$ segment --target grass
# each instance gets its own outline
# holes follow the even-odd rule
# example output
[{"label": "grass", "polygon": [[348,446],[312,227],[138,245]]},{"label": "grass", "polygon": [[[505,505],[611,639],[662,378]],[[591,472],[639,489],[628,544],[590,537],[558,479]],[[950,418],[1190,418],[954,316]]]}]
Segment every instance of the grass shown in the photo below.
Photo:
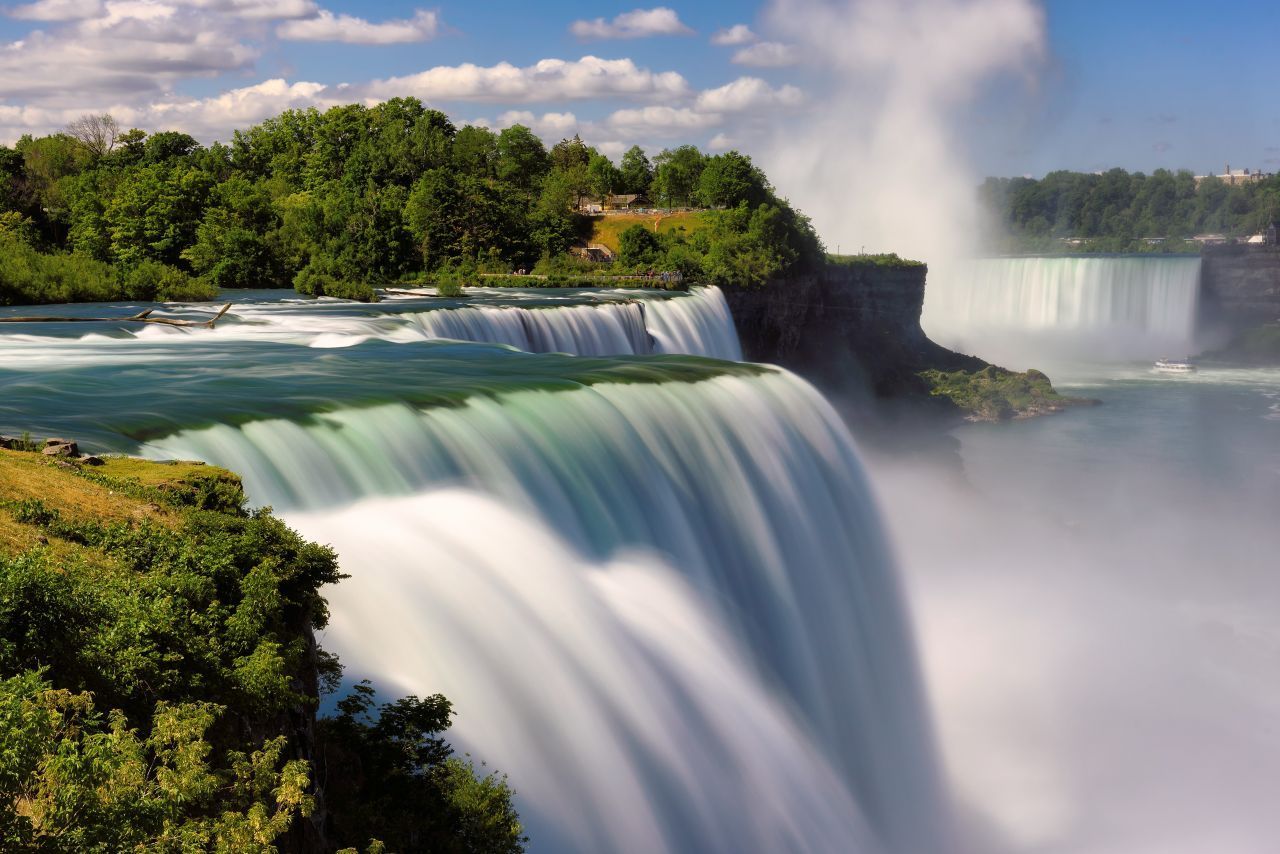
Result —
[{"label": "grass", "polygon": [[[28,521],[19,521],[18,506],[37,502],[70,523],[154,522],[175,529],[183,520],[181,508],[221,509],[244,500],[238,477],[222,469],[195,463],[158,463],[122,457],[105,457],[102,467],[55,461],[39,453],[0,449],[0,554],[14,556],[41,543],[41,529]],[[70,549],[67,544],[54,538],[48,546],[55,551]]]},{"label": "grass", "polygon": [[660,234],[667,234],[683,228],[690,234],[694,233],[708,226],[710,211],[693,211],[662,214],[625,214],[590,217],[592,229],[589,243],[604,245],[614,252],[618,252],[620,247],[620,237],[623,231],[638,224],[654,229]]}]

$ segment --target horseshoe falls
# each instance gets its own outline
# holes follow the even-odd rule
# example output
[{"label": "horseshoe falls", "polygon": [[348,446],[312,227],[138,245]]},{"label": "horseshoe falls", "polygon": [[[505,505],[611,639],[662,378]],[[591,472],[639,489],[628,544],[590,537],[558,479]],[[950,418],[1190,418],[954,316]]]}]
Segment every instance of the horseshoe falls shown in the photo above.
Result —
[{"label": "horseshoe falls", "polygon": [[[72,435],[91,447],[221,464],[243,475],[252,502],[271,505],[306,536],[335,546],[349,578],[328,592],[333,620],[319,642],[343,658],[350,679],[370,678],[386,695],[445,693],[459,712],[450,741],[509,775],[535,852],[831,852],[922,854],[950,851],[949,812],[896,568],[853,440],[829,404],[803,380],[774,368],[655,351],[684,346],[695,352],[739,346],[717,292],[608,305],[625,317],[641,305],[649,349],[609,357],[523,352],[506,341],[485,343],[425,334],[424,316],[469,309],[561,315],[568,342],[588,350],[588,334],[562,315],[595,304],[460,306],[241,303],[235,321],[204,336],[185,330],[85,334],[53,324],[40,335],[0,336],[0,429]],[[617,342],[641,343],[635,328],[619,324]]]},{"label": "horseshoe falls", "polygon": [[979,259],[941,267],[930,278],[922,319],[927,334],[945,346],[1020,368],[1043,361],[1131,361],[1194,353],[1201,263],[1198,257],[1133,256],[1129,257],[1032,257]]}]

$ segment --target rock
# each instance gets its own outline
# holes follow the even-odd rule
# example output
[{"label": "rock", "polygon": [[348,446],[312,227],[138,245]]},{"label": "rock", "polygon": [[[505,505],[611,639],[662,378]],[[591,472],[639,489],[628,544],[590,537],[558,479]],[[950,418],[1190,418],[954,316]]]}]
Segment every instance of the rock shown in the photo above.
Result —
[{"label": "rock", "polygon": [[0,449],[13,449],[20,440],[13,438],[0,435]]},{"label": "rock", "polygon": [[54,440],[49,440],[42,452],[45,456],[70,458],[79,456],[78,447],[75,442],[67,440],[59,440],[55,444]]},{"label": "rock", "polygon": [[94,466],[101,466],[106,464],[103,459],[96,456],[90,455],[82,458],[80,461],[83,465]]}]

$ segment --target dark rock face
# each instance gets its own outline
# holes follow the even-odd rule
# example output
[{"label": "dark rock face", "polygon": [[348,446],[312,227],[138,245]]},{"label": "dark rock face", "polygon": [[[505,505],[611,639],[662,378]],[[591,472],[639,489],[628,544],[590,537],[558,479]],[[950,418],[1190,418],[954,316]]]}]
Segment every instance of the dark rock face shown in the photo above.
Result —
[{"label": "dark rock face", "polygon": [[987,366],[982,360],[954,353],[929,340],[920,326],[927,270],[923,265],[898,267],[829,265],[814,273],[776,281],[757,289],[726,289],[726,294],[747,360],[778,364],[804,376],[828,394],[839,397],[871,395],[883,399],[928,395],[928,386],[917,374],[927,369],[976,371]]},{"label": "dark rock face", "polygon": [[1203,256],[1201,288],[1201,323],[1208,327],[1224,327],[1234,334],[1246,328],[1280,320],[1280,246],[1253,245],[1206,246]]}]

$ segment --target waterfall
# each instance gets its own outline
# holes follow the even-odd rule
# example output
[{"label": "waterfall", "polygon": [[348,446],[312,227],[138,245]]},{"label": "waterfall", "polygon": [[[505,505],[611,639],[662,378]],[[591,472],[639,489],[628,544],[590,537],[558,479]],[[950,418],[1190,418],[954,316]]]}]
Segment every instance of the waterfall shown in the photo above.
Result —
[{"label": "waterfall", "polygon": [[696,382],[602,383],[565,390],[522,389],[475,396],[453,406],[419,408],[400,403],[328,412],[303,420],[268,419],[179,431],[144,448],[149,455],[207,459],[243,473],[254,500],[273,504],[306,533],[337,545],[350,580],[331,593],[335,620],[323,641],[356,668],[398,690],[444,692],[459,704],[458,736],[469,749],[509,770],[538,838],[550,851],[854,851],[923,854],[947,850],[945,814],[907,620],[881,526],[851,439],[830,406],[807,384],[784,372],[722,375]]},{"label": "waterfall", "polygon": [[1038,359],[1060,357],[1089,360],[1145,359],[1168,355],[1183,355],[1194,350],[1200,267],[1199,257],[1135,256],[1131,257],[1041,257],[980,259],[940,268],[930,278],[922,321],[928,335],[946,346],[997,360],[1015,360],[1024,366]]},{"label": "waterfall", "polygon": [[[26,343],[37,350],[79,339],[87,344],[124,346],[134,342],[177,344],[214,340],[225,342],[277,342],[323,349],[351,348],[372,340],[396,343],[448,340],[504,345],[532,353],[565,353],[578,356],[601,357],[666,353],[740,360],[743,354],[723,292],[715,287],[694,287],[687,293],[639,292],[629,297],[613,292],[577,292],[566,297],[545,297],[535,292],[506,293],[484,289],[458,303],[431,299],[396,299],[372,305],[338,301],[275,300],[238,302],[213,330],[120,324],[116,329],[105,325],[86,335],[82,326],[68,331],[83,337],[69,340],[67,331],[47,330],[7,337],[11,344]],[[207,319],[208,311],[190,305],[175,311],[179,316]],[[137,313],[133,306],[120,316]]]}]

